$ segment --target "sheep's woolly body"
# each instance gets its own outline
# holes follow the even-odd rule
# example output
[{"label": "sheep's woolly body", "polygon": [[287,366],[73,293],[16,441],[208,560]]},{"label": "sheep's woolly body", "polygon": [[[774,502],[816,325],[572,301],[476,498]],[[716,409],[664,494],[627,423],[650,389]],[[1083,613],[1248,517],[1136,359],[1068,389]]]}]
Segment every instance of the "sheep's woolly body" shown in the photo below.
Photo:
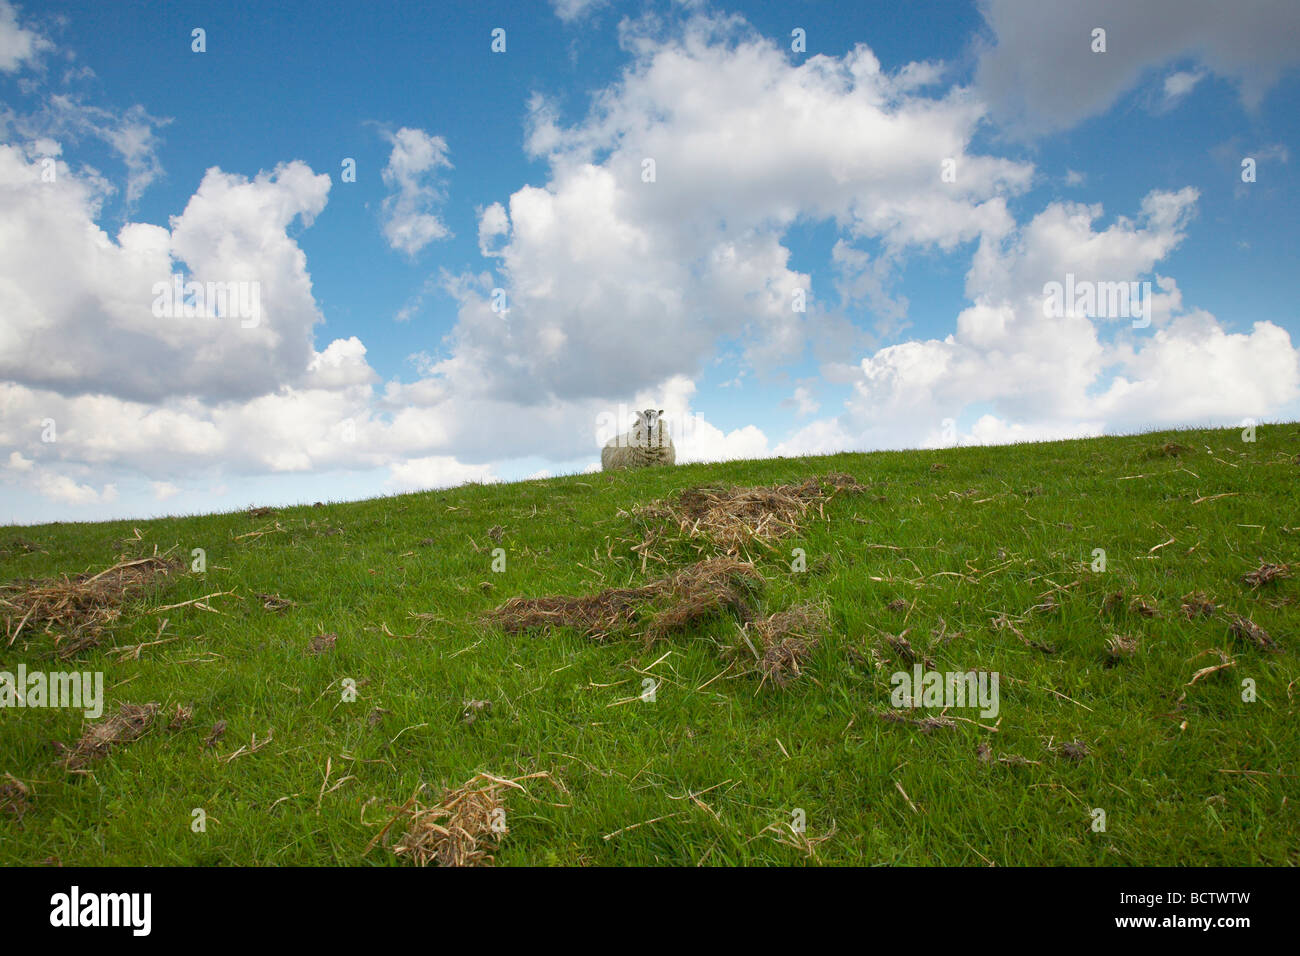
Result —
[{"label": "sheep's woolly body", "polygon": [[629,469],[659,465],[671,465],[675,463],[675,450],[671,443],[656,447],[629,445],[617,446],[611,443],[606,445],[602,450],[601,461],[603,470]]},{"label": "sheep's woolly body", "polygon": [[673,465],[675,461],[675,448],[660,419],[648,430],[641,421],[631,430],[609,441],[602,450],[601,461],[603,470],[629,469],[659,465]]}]

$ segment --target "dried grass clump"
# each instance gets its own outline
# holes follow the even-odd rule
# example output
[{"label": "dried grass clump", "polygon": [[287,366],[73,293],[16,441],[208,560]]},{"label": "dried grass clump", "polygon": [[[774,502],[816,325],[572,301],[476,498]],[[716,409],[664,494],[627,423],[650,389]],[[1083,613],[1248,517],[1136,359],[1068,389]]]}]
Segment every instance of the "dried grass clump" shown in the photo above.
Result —
[{"label": "dried grass clump", "polygon": [[852,494],[862,493],[867,490],[867,486],[858,481],[855,477],[844,473],[834,472],[823,476],[822,480],[837,490]]},{"label": "dried grass clump", "polygon": [[1060,745],[1058,752],[1065,757],[1077,761],[1081,761],[1091,754],[1090,748],[1083,742],[1078,740],[1074,740]]},{"label": "dried grass clump", "polygon": [[1244,642],[1250,643],[1262,650],[1277,650],[1278,646],[1275,640],[1261,627],[1248,618],[1238,615],[1232,615],[1230,622],[1230,630],[1233,635]]},{"label": "dried grass clump", "polygon": [[1249,584],[1253,589],[1257,589],[1263,585],[1270,583],[1280,578],[1286,578],[1290,576],[1289,566],[1285,564],[1262,563],[1259,567],[1243,576],[1243,582]]},{"label": "dried grass clump", "polygon": [[322,633],[311,638],[308,647],[308,653],[317,656],[327,653],[335,649],[337,639],[337,635],[333,633]]},{"label": "dried grass clump", "polygon": [[570,627],[597,641],[629,626],[634,619],[639,608],[664,592],[661,580],[644,586],[633,588],[610,588],[595,594],[577,597],[553,596],[534,598],[514,597],[488,614],[488,618],[501,624],[505,631],[512,634],[557,627]]},{"label": "dried grass clump", "polygon": [[420,866],[434,865],[454,867],[487,866],[494,861],[493,851],[506,833],[504,795],[508,788],[527,792],[519,781],[549,775],[543,772],[511,780],[481,772],[457,789],[445,789],[440,801],[430,805],[421,804],[418,799],[425,786],[420,787],[372,841],[366,852],[400,819],[405,819],[405,832],[391,848],[396,855],[407,857]]},{"label": "dried grass clump", "polygon": [[[706,486],[684,489],[673,499],[653,503],[637,510],[636,515],[643,520],[667,522],[688,538],[705,538],[729,556],[740,555],[752,541],[772,551],[772,542],[798,529],[807,511],[814,506],[819,509],[837,493],[858,493],[866,489],[855,479],[842,473],[834,473],[823,479],[810,478],[799,484],[745,487]],[[638,550],[643,550],[658,537],[653,531]]]},{"label": "dried grass clump", "polygon": [[1130,603],[1129,608],[1129,612],[1143,617],[1150,618],[1159,617],[1159,610],[1155,603],[1147,601],[1145,597],[1141,596],[1135,596]]},{"label": "dried grass clump", "polygon": [[7,771],[0,780],[0,810],[12,814],[20,821],[30,807],[32,795],[31,788]]},{"label": "dried grass clump", "polygon": [[188,726],[193,720],[193,709],[189,707],[185,707],[177,703],[167,726],[169,731],[176,732],[181,730]]},{"label": "dried grass clump", "polygon": [[140,706],[123,702],[118,713],[86,726],[81,737],[71,748],[59,744],[64,754],[62,765],[69,771],[80,772],[91,763],[106,756],[113,747],[139,739],[151,728],[160,710],[160,704],[151,702]]},{"label": "dried grass clump", "polygon": [[685,628],[699,620],[730,610],[746,621],[753,617],[752,597],[764,580],[752,564],[728,558],[718,558],[698,562],[668,577],[661,578],[636,588],[610,588],[591,595],[575,597],[551,596],[536,598],[514,597],[487,615],[511,634],[542,628],[571,627],[596,641],[624,631],[639,632],[650,641]]},{"label": "dried grass clump", "polygon": [[263,609],[274,613],[280,611],[296,606],[296,602],[276,594],[260,593],[255,596],[262,602]]},{"label": "dried grass clump", "polygon": [[1125,658],[1133,656],[1137,652],[1138,646],[1138,639],[1130,635],[1115,635],[1108,639],[1107,648],[1110,665],[1114,664]]},{"label": "dried grass clump", "polygon": [[214,724],[210,732],[205,739],[203,750],[214,749],[220,739],[224,736],[227,730],[227,721],[223,720],[218,720]]},{"label": "dried grass clump", "polygon": [[1017,754],[1005,754],[995,757],[993,750],[989,744],[981,742],[977,745],[976,752],[981,763],[991,764],[995,761],[1000,764],[1007,766],[1018,766],[1039,765],[1039,761],[1034,761]]},{"label": "dried grass clump", "polygon": [[915,650],[906,636],[909,630],[904,630],[901,634],[895,635],[885,633],[883,636],[885,641],[900,658],[904,664],[909,666],[915,662],[917,658]]},{"label": "dried grass clump", "polygon": [[1211,617],[1217,609],[1217,605],[1207,596],[1201,592],[1194,592],[1183,596],[1181,610],[1187,619],[1192,620],[1199,617]]},{"label": "dried grass clump", "polygon": [[908,716],[896,710],[880,711],[879,716],[887,722],[900,723],[913,727],[927,734],[941,728],[950,729],[957,727],[957,722],[951,718],[940,715],[927,716],[918,718]]},{"label": "dried grass clump", "polygon": [[768,681],[783,689],[803,674],[803,664],[818,644],[827,627],[827,614],[822,606],[805,603],[748,623],[742,628],[740,640],[725,650],[724,655],[750,664],[746,671],[761,674],[760,687]]},{"label": "dried grass clump", "polygon": [[997,758],[999,763],[1009,766],[1018,766],[1039,765],[1040,761],[1031,760],[1020,755],[1016,754],[1006,754]]},{"label": "dried grass clump", "polygon": [[654,612],[644,636],[651,641],[682,631],[695,624],[729,611],[744,622],[748,622],[755,614],[754,597],[764,582],[762,576],[751,564],[729,558],[715,558],[692,565],[670,577],[666,604]]},{"label": "dried grass clump", "polygon": [[120,617],[122,605],[129,599],[142,594],[183,567],[180,561],[165,556],[155,555],[121,562],[97,574],[22,582],[0,586],[0,600],[9,646],[29,625],[43,627],[45,633],[54,635],[59,657],[66,659],[98,643],[105,628]]},{"label": "dried grass clump", "polygon": [[12,556],[34,553],[40,550],[38,546],[28,540],[21,537],[16,537],[0,544],[0,558],[8,558]]}]

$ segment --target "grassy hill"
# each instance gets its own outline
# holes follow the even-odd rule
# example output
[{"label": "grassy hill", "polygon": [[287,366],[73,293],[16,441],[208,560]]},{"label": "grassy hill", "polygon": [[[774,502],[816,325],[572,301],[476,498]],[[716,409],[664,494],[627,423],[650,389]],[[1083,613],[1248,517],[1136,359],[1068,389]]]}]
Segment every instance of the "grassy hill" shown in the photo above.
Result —
[{"label": "grassy hill", "polygon": [[[1300,567],[1300,426],[1262,426],[1252,444],[1237,431],[1191,431],[1040,444],[739,462],[483,486],[267,512],[0,529],[1,669],[103,671],[106,721],[124,705],[155,704],[77,747],[87,721],[71,709],[0,709],[0,864],[405,864],[391,848],[411,820],[396,811],[434,805],[482,772],[520,782],[470,794],[504,802],[508,830],[497,846],[480,834],[499,864],[1300,864],[1298,575],[1263,565]],[[747,599],[758,618],[795,607],[822,608],[828,626],[784,687],[734,651],[742,631],[733,607],[646,641],[643,614],[599,640],[567,626],[512,634],[484,616],[514,596],[588,595],[658,580],[727,550],[716,540],[636,509],[698,485],[787,486],[838,473],[855,477],[861,490],[823,483],[793,531],[738,548],[764,578]],[[159,552],[179,563],[80,633],[31,615],[8,647],[39,579],[92,574]],[[997,672],[1000,711],[892,708],[890,675],[916,660],[927,670]],[[164,567],[141,563],[98,580],[128,584]],[[206,552],[206,571],[191,571],[194,548]]]}]

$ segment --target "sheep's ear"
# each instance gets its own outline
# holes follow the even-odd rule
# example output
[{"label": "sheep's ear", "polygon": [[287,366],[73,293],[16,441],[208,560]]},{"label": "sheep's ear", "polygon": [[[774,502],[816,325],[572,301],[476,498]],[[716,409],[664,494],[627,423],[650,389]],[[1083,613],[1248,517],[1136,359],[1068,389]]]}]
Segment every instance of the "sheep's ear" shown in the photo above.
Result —
[{"label": "sheep's ear", "polygon": [[657,413],[660,417],[661,416],[665,413],[663,409],[659,409]]}]

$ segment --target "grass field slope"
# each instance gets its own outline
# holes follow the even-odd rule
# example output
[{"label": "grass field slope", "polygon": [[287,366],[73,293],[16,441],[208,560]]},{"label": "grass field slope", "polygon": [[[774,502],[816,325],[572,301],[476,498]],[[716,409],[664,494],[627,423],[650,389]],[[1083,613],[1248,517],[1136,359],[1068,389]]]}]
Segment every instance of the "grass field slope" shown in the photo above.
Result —
[{"label": "grass field slope", "polygon": [[[694,465],[460,488],[365,501],[158,520],[0,528],[0,859],[4,865],[409,865],[414,862],[513,865],[988,865],[1300,864],[1300,493],[1300,425],[1185,431],[1062,442]],[[57,673],[102,674],[102,715],[56,702]],[[947,697],[953,674],[996,679],[996,709]],[[900,699],[898,676],[927,680]]]}]

